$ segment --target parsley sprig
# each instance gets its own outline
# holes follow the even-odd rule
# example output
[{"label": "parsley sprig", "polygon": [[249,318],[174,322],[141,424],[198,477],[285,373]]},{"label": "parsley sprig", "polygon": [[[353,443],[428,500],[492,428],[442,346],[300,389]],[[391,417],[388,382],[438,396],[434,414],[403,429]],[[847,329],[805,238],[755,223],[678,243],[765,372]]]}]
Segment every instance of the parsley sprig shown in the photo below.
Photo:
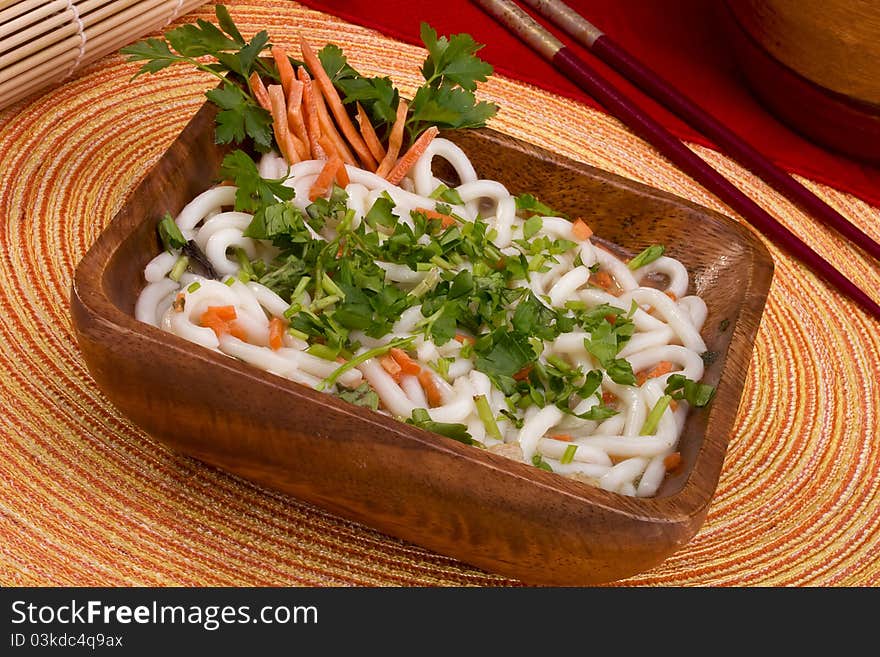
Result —
[{"label": "parsley sprig", "polygon": [[270,47],[268,33],[264,30],[257,33],[250,41],[246,41],[234,23],[226,7],[218,4],[215,8],[218,26],[199,18],[195,24],[184,24],[167,32],[163,38],[150,38],[120,49],[129,62],[144,62],[133,77],[148,73],[155,73],[172,65],[181,63],[190,65],[221,80],[220,86],[206,92],[206,97],[220,108],[216,121],[215,139],[218,144],[241,143],[250,137],[258,150],[267,151],[272,147],[273,139],[271,115],[259,105],[247,89],[246,80],[253,70],[277,79],[277,73],[260,59],[260,54]]}]

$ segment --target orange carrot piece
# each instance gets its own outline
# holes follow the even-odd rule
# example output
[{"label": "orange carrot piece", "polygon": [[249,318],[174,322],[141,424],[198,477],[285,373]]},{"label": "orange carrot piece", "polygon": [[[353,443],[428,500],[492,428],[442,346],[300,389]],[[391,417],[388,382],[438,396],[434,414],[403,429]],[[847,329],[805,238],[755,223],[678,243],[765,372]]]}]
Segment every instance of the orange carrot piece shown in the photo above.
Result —
[{"label": "orange carrot piece", "polygon": [[283,345],[283,336],[286,326],[285,322],[282,318],[274,317],[269,321],[269,345],[272,350],[279,350]]},{"label": "orange carrot piece", "polygon": [[659,363],[649,370],[639,372],[636,376],[637,385],[641,385],[651,378],[656,378],[672,371],[673,369],[673,363],[669,361],[660,361]]},{"label": "orange carrot piece", "polygon": [[528,378],[532,370],[533,366],[530,364],[524,367],[513,375],[514,380],[522,381]]},{"label": "orange carrot piece", "polygon": [[443,402],[442,393],[431,371],[427,369],[422,369],[417,376],[418,380],[424,391],[428,402],[431,407],[441,406]]},{"label": "orange carrot piece", "polygon": [[572,224],[572,233],[575,238],[580,241],[585,241],[593,235],[593,231],[587,223],[580,218],[577,218]]},{"label": "orange carrot piece", "polygon": [[303,83],[295,79],[291,83],[290,91],[287,94],[287,113],[288,123],[291,130],[303,146],[303,151],[300,155],[303,160],[311,159],[311,152],[308,135],[304,120],[302,107],[303,103]]},{"label": "orange carrot piece", "polygon": [[405,126],[408,109],[407,103],[402,99],[400,99],[397,108],[395,121],[390,132],[388,149],[385,156],[380,162],[376,170],[376,174],[382,177],[386,177],[393,167],[396,162],[402,146]]},{"label": "orange carrot piece", "polygon": [[560,441],[569,442],[573,442],[573,437],[568,434],[554,434],[549,436],[552,439]]},{"label": "orange carrot piece", "polygon": [[614,280],[608,272],[604,271],[600,271],[591,275],[589,281],[590,283],[599,287],[613,294],[614,294],[613,289],[615,286]]},{"label": "orange carrot piece", "polygon": [[678,452],[674,452],[664,457],[663,461],[666,471],[669,472],[674,470],[679,467],[682,461],[681,454]]},{"label": "orange carrot piece", "polygon": [[290,95],[291,83],[296,79],[293,67],[284,48],[278,45],[274,45],[271,49],[271,53],[275,61],[285,96]]},{"label": "orange carrot piece", "polygon": [[223,321],[231,321],[237,319],[237,313],[234,306],[230,305],[225,306],[211,306],[207,307],[203,314],[203,318],[206,315],[214,316]]},{"label": "orange carrot piece", "polygon": [[377,163],[359,132],[352,122],[332,82],[323,67],[318,57],[306,40],[300,38],[300,43],[303,59],[309,68],[334,116],[339,127],[349,143],[365,167],[372,171],[376,169]]},{"label": "orange carrot piece", "polygon": [[442,213],[432,209],[418,207],[414,209],[414,211],[422,214],[429,219],[440,219],[442,227],[447,228],[457,223],[455,218],[450,215]]},{"label": "orange carrot piece", "polygon": [[320,197],[324,196],[330,189],[338,169],[343,163],[338,154],[335,151],[325,163],[310,189],[309,194],[309,200],[314,201]]},{"label": "orange carrot piece", "polygon": [[378,359],[381,365],[390,376],[397,382],[399,382],[402,373],[402,369],[399,363],[394,358],[387,354]]},{"label": "orange carrot piece", "polygon": [[467,335],[462,333],[457,333],[454,337],[455,340],[462,344],[466,343],[475,344],[477,340],[472,336]]},{"label": "orange carrot piece", "polygon": [[257,71],[254,71],[250,76],[248,80],[250,90],[261,107],[266,110],[271,112],[271,104],[267,89],[264,84]]},{"label": "orange carrot piece", "polygon": [[229,306],[210,306],[204,311],[199,320],[199,325],[213,330],[218,338],[227,333],[246,342],[247,338],[245,333],[234,321],[237,317],[234,306]]},{"label": "orange carrot piece", "polygon": [[385,178],[392,184],[397,185],[404,177],[438,134],[440,130],[435,126],[429,126],[417,139],[404,155],[403,154],[392,169]]},{"label": "orange carrot piece", "polygon": [[381,162],[386,153],[368,115],[359,102],[356,103],[357,111],[357,118],[360,131],[369,150],[377,162]]},{"label": "orange carrot piece", "polygon": [[400,367],[403,374],[412,375],[417,375],[421,372],[421,368],[418,363],[411,359],[406,352],[399,348],[392,348],[389,353],[391,357],[395,360]]},{"label": "orange carrot piece", "polygon": [[664,292],[666,296],[668,296],[671,300],[676,301],[677,301],[677,297],[675,293],[669,290],[667,290]]},{"label": "orange carrot piece", "polygon": [[616,403],[618,399],[616,395],[610,391],[605,390],[602,394],[602,403],[605,405],[612,405]]},{"label": "orange carrot piece", "polygon": [[287,121],[287,112],[286,103],[283,90],[281,85],[269,85],[268,90],[271,103],[271,112],[273,120],[273,129],[279,148],[288,164],[294,164],[300,161],[294,141],[289,129]]},{"label": "orange carrot piece", "polygon": [[315,100],[317,114],[321,128],[322,134],[326,135],[334,144],[334,149],[338,151],[345,163],[349,164],[356,165],[355,155],[350,150],[345,140],[339,132],[326,106],[324,98],[320,87],[313,84],[313,93]]},{"label": "orange carrot piece", "polygon": [[327,152],[330,159],[337,156],[343,163],[336,168],[335,180],[338,185],[344,188],[350,184],[350,179],[346,170],[344,160],[330,138],[323,134],[320,140],[319,140],[322,147]]},{"label": "orange carrot piece", "polygon": [[297,72],[298,78],[303,85],[302,107],[304,121],[308,138],[308,142],[311,153],[312,159],[326,159],[328,156],[320,144],[320,139],[322,134],[315,95],[315,91],[310,76],[304,67],[298,67]]}]

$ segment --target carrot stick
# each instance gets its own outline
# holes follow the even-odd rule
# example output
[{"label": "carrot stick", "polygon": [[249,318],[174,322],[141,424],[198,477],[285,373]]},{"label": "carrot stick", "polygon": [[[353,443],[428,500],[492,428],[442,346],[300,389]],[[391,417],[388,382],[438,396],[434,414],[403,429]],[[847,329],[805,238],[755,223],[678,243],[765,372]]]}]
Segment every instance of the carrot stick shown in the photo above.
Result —
[{"label": "carrot stick", "polygon": [[281,85],[269,85],[268,90],[271,103],[271,112],[273,120],[273,128],[276,140],[281,151],[288,164],[293,164],[300,161],[292,134],[290,133],[287,121],[287,114],[286,103]]},{"label": "carrot stick", "polygon": [[202,314],[199,320],[199,325],[213,330],[218,338],[225,334],[229,334],[241,340],[246,341],[246,335],[242,329],[233,322],[237,317],[234,306],[209,306]]},{"label": "carrot stick", "polygon": [[378,163],[385,157],[385,150],[381,143],[369,117],[359,102],[356,103],[357,109],[357,119],[361,133],[371,153]]},{"label": "carrot stick", "polygon": [[356,165],[355,156],[348,147],[344,139],[337,129],[330,114],[327,109],[320,86],[313,85],[313,89],[317,113],[322,133],[328,136],[333,142],[335,149],[339,152],[342,157],[344,162],[348,164]]},{"label": "carrot stick", "polygon": [[272,350],[279,350],[283,345],[283,336],[285,329],[285,321],[278,317],[273,317],[269,323],[269,345]]},{"label": "carrot stick", "polygon": [[455,218],[450,215],[431,209],[423,208],[419,207],[414,209],[414,211],[422,214],[429,219],[439,219],[443,227],[447,228],[457,223]]},{"label": "carrot stick", "polygon": [[592,236],[593,232],[588,224],[580,218],[577,218],[572,225],[572,233],[575,238],[580,241],[585,241]]},{"label": "carrot stick", "polygon": [[560,441],[569,442],[573,442],[573,437],[569,434],[554,434],[549,436],[552,439]]},{"label": "carrot stick", "polygon": [[669,361],[661,361],[650,370],[648,370],[639,372],[636,376],[637,385],[641,386],[646,381],[651,378],[656,378],[672,371],[673,367],[673,363]]},{"label": "carrot stick", "polygon": [[436,407],[443,404],[442,394],[439,387],[436,382],[432,373],[427,369],[422,369],[417,376],[418,380],[424,390],[428,402],[431,407]]},{"label": "carrot stick", "polygon": [[275,61],[281,81],[285,96],[290,95],[291,83],[296,79],[295,74],[291,63],[284,48],[275,44],[271,49],[271,53]]},{"label": "carrot stick", "polygon": [[397,185],[409,171],[415,163],[428,147],[433,139],[438,135],[439,129],[435,126],[429,126],[417,139],[405,154],[400,158],[392,169],[385,178],[392,184]]},{"label": "carrot stick", "polygon": [[360,134],[353,124],[334,86],[313,49],[304,39],[300,38],[300,43],[303,59],[315,78],[341,130],[361,161],[369,170],[374,171],[378,164]]},{"label": "carrot stick", "polygon": [[350,184],[350,179],[346,170],[344,160],[330,138],[326,135],[322,135],[321,139],[319,140],[322,147],[328,154],[328,158],[337,157],[341,160],[343,160],[343,164],[337,168],[335,179],[338,185],[344,188]]},{"label": "carrot stick", "polygon": [[257,71],[253,71],[248,80],[249,86],[252,93],[261,107],[267,111],[271,111],[271,102],[266,88]]},{"label": "carrot stick", "polygon": [[402,373],[402,369],[399,363],[394,358],[387,354],[380,358],[379,362],[385,371],[397,382],[399,382]]},{"label": "carrot stick", "polygon": [[664,457],[663,462],[665,468],[667,472],[673,471],[680,466],[682,460],[680,452],[673,452]]},{"label": "carrot stick", "polygon": [[297,77],[303,84],[303,90],[302,105],[304,118],[311,154],[314,159],[327,159],[327,154],[321,146],[319,141],[322,134],[318,115],[317,104],[315,98],[315,90],[312,84],[310,76],[303,66],[297,69]]},{"label": "carrot stick", "polygon": [[290,129],[303,145],[304,153],[300,154],[302,159],[306,160],[311,158],[311,151],[308,138],[308,134],[305,126],[302,109],[303,83],[295,79],[291,81],[290,91],[287,94],[287,110],[288,122]]},{"label": "carrot stick", "polygon": [[418,363],[411,359],[407,353],[399,348],[392,348],[389,353],[392,358],[397,362],[400,367],[403,374],[413,375],[417,375],[421,372],[421,368]]},{"label": "carrot stick", "polygon": [[336,175],[338,168],[344,164],[338,153],[334,152],[325,163],[315,181],[313,182],[309,192],[309,200],[314,201],[328,192]]},{"label": "carrot stick", "polygon": [[395,121],[390,132],[388,149],[385,156],[381,161],[375,173],[382,177],[386,177],[393,167],[397,160],[400,150],[402,146],[408,106],[404,99],[399,99]]}]

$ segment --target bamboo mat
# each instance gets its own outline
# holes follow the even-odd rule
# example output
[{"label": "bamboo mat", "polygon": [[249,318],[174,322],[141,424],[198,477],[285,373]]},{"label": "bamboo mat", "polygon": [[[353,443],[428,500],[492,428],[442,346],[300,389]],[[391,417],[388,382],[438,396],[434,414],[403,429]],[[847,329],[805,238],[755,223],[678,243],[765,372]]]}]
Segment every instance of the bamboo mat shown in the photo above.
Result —
[{"label": "bamboo mat", "polygon": [[148,32],[161,29],[179,16],[203,4],[204,0],[0,0],[0,108],[66,79],[83,67]]},{"label": "bamboo mat", "polygon": [[[64,85],[0,111],[0,476],[0,585],[130,585],[489,586],[518,584],[399,541],[169,451],[136,428],[111,406],[92,382],[75,343],[69,312],[69,291],[74,267],[126,198],[200,106],[214,80],[180,67],[128,82],[136,67],[114,54],[88,66]],[[771,245],[776,271],[722,475],[705,524],[692,541],[658,567],[622,582],[631,586],[874,586],[880,584],[880,417],[880,327]],[[481,94],[502,106],[493,128],[729,214],[725,207],[607,115],[508,79],[487,82]],[[292,46],[296,30],[313,43],[338,42],[362,72],[393,76],[405,94],[416,89],[423,51],[286,1],[229,2],[231,12],[246,37],[266,27],[276,42]],[[833,235],[826,232],[729,159],[701,147],[699,153],[869,292],[880,289],[880,270]],[[879,240],[880,210],[840,192],[805,181],[814,191]],[[207,5],[177,20],[211,19]]]}]

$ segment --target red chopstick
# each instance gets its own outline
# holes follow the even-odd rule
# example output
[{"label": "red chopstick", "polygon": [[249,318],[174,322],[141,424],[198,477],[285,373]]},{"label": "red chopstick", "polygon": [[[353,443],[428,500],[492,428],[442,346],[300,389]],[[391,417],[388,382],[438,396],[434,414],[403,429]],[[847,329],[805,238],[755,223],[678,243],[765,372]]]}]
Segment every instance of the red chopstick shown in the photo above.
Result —
[{"label": "red chopstick", "polygon": [[528,5],[559,26],[593,54],[616,70],[642,90],[711,139],[726,153],[758,175],[774,188],[827,226],[835,230],[876,259],[880,260],[880,244],[848,220],[791,176],[769,160],[747,142],[672,86],[660,76],[635,58],[621,46],[561,0],[522,0]]},{"label": "red chopstick", "polygon": [[509,29],[534,50],[550,61],[554,66],[680,168],[742,216],[774,244],[788,251],[848,298],[855,302],[876,319],[880,319],[880,305],[814,251],[810,247],[731,183],[659,123],[644,112],[535,20],[510,0],[473,0],[485,11]]}]

